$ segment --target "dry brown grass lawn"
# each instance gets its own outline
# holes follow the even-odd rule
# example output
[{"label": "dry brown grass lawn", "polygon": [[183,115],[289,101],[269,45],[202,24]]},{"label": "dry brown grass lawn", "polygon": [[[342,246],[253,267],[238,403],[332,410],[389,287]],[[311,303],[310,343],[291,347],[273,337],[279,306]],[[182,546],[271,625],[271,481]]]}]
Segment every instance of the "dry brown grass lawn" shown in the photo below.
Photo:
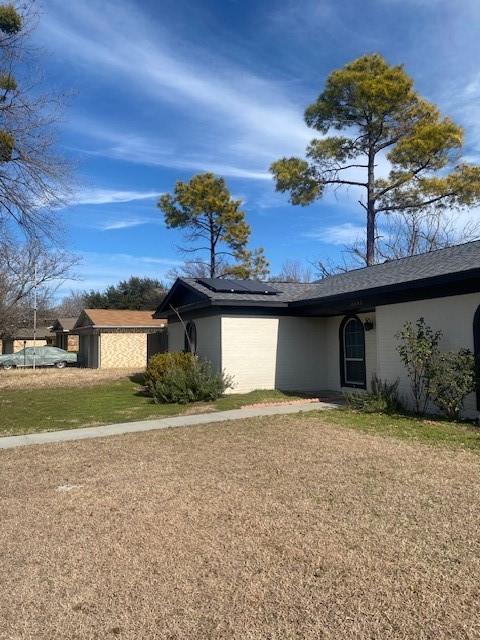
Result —
[{"label": "dry brown grass lawn", "polygon": [[327,425],[321,415],[267,418],[0,452],[0,638],[5,639],[202,639],[274,640],[307,639],[471,639],[480,637],[480,458],[474,454],[371,435]]},{"label": "dry brown grass lawn", "polygon": [[0,390],[23,390],[27,389],[84,387],[93,385],[102,384],[109,381],[121,380],[126,378],[130,375],[138,374],[140,372],[127,369],[97,370],[93,369],[72,367],[63,370],[59,370],[54,368],[26,369],[15,369],[6,371],[0,370]]}]

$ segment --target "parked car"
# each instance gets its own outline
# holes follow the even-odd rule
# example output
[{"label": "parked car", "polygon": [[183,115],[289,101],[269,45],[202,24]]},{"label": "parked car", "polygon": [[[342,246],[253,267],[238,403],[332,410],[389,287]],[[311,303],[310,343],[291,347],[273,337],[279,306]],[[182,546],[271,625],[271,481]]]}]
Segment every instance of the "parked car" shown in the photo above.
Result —
[{"label": "parked car", "polygon": [[4,369],[10,369],[16,367],[33,367],[34,359],[34,351],[35,353],[35,366],[41,367],[48,366],[54,366],[60,369],[65,368],[68,364],[77,364],[77,354],[68,352],[60,348],[49,346],[34,347],[27,347],[15,353],[0,355],[0,367]]}]

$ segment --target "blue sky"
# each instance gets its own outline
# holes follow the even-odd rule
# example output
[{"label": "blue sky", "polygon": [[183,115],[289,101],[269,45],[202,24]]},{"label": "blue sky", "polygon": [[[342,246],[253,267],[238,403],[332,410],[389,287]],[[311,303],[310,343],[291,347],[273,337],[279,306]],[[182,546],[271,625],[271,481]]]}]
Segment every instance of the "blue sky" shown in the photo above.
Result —
[{"label": "blue sky", "polygon": [[71,205],[59,213],[67,228],[66,244],[82,257],[78,281],[64,285],[64,289],[101,288],[133,274],[163,278],[170,268],[182,262],[177,250],[182,234],[166,229],[155,205],[158,194],[171,190],[177,178],[185,180],[198,171],[210,170],[225,177],[232,193],[241,198],[253,231],[251,245],[264,247],[274,273],[286,259],[314,260],[339,257],[343,245],[363,231],[364,216],[354,192],[329,193],[322,201],[305,208],[290,206],[286,195],[275,193],[268,169],[271,162],[285,155],[301,154],[314,133],[303,124],[303,109],[318,96],[329,72],[366,52],[380,52],[392,63],[404,63],[420,92],[466,128],[466,156],[475,162],[480,154],[480,93],[479,40],[480,2],[474,0],[315,0],[77,0],[43,0],[42,15],[33,39],[45,49],[46,79],[58,89],[75,92],[61,125],[59,145],[78,164],[76,193]]}]

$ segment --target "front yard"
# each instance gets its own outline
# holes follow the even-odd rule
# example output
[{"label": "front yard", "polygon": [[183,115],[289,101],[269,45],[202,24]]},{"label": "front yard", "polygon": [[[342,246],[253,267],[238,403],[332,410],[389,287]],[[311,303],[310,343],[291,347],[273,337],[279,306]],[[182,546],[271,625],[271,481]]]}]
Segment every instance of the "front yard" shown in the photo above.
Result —
[{"label": "front yard", "polygon": [[[156,405],[143,392],[141,373],[128,374],[124,371],[96,371],[79,369],[58,372],[53,370],[0,372],[0,436],[75,428],[158,418],[186,413],[205,413],[239,408],[257,403],[270,402],[285,402],[302,399],[301,396],[268,390],[260,390],[245,394],[231,394],[210,403]],[[367,414],[343,408],[339,410],[324,412],[331,424],[372,433],[480,451],[480,428],[442,420],[419,419],[403,416],[388,416],[380,414]]]},{"label": "front yard", "polygon": [[260,391],[247,394],[233,394],[211,403],[197,403],[186,406],[177,404],[157,405],[143,393],[142,375],[115,371],[95,371],[84,369],[71,369],[66,371],[42,370],[36,372],[26,371],[0,372],[0,436],[92,426],[103,424],[143,420],[181,414],[186,412],[193,413],[233,409],[258,402],[292,400],[300,396],[285,395],[277,391]]},{"label": "front yard", "polygon": [[49,639],[121,638],[270,640],[376,638],[471,639],[480,637],[479,457],[475,453],[386,436],[386,419],[395,433],[406,426],[385,417],[381,436],[362,431],[368,427],[349,411],[249,420],[56,445],[27,447],[0,452],[0,583],[0,638]]}]

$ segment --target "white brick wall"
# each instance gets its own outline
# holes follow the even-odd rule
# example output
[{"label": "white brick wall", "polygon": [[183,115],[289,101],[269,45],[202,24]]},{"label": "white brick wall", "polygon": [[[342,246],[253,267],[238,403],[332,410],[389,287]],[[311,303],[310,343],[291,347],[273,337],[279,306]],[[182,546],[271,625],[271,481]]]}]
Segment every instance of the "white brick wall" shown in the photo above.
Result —
[{"label": "white brick wall", "polygon": [[327,381],[327,369],[325,349],[325,319],[309,318],[280,317],[279,322],[275,386],[281,390],[306,391],[317,391],[326,387]]},{"label": "white brick wall", "polygon": [[[325,318],[265,317],[228,315],[196,319],[199,355],[210,360],[218,370],[223,369],[234,376],[236,385],[232,392],[246,392],[255,389],[315,390],[328,389],[340,391],[339,348],[339,327],[344,315]],[[401,393],[409,393],[409,383],[397,352],[395,336],[406,320],[414,321],[421,316],[434,328],[443,330],[445,337],[442,344],[444,350],[457,350],[463,347],[473,350],[473,316],[480,303],[480,293],[377,307],[376,313],[362,313],[357,316],[363,321],[367,318],[374,320],[375,329],[365,333],[367,385],[375,372],[383,380],[401,379]],[[169,350],[184,350],[183,328],[180,323],[170,323],[169,328]],[[467,415],[477,416],[473,393],[466,402]]]},{"label": "white brick wall", "polygon": [[246,392],[256,389],[272,389],[313,391],[326,387],[326,371],[324,351],[324,319],[317,319],[286,317],[253,317],[223,316],[222,321],[222,368],[234,376],[236,385],[232,392]]},{"label": "white brick wall", "polygon": [[221,336],[222,368],[229,374],[233,375],[235,385],[231,392],[246,392],[256,389],[275,389],[277,340],[279,319],[274,317],[238,317],[221,317]]},{"label": "white brick wall", "polygon": [[[377,307],[377,332],[379,360],[378,374],[382,379],[393,380],[400,378],[400,391],[406,395],[410,395],[409,381],[396,349],[398,343],[395,334],[400,330],[406,321],[415,321],[422,316],[434,330],[441,329],[445,335],[440,346],[442,350],[458,350],[462,348],[467,348],[473,351],[473,320],[475,312],[480,303],[480,293],[469,294]],[[466,415],[473,417],[477,417],[474,394],[470,394],[465,403]]]},{"label": "white brick wall", "polygon": [[[221,340],[221,321],[220,316],[207,317],[194,319],[197,331],[197,352],[200,357],[211,362],[216,371],[220,371],[221,367],[221,350],[220,346]],[[168,347],[169,351],[184,351],[184,326],[179,322],[170,322],[168,326]]]},{"label": "white brick wall", "polygon": [[178,322],[169,321],[168,326],[168,349],[170,352],[183,351],[184,347],[184,330],[182,324]]}]

